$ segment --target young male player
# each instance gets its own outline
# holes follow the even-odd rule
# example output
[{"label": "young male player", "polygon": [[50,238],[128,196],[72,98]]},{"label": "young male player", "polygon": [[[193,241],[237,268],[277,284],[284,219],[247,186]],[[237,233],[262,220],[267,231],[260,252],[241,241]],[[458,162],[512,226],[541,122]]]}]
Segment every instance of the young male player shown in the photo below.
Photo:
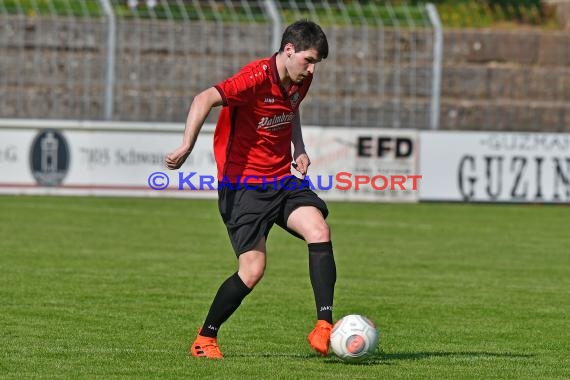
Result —
[{"label": "young male player", "polygon": [[[263,276],[266,263],[266,240],[271,227],[276,224],[308,243],[310,277],[316,303],[317,315],[316,326],[307,337],[311,347],[324,356],[328,353],[332,323],[333,298],[336,272],[329,227],[325,221],[328,211],[325,203],[312,191],[301,184],[301,180],[291,174],[291,163],[294,158],[294,167],[304,178],[310,162],[304,148],[299,115],[299,106],[310,86],[316,64],[328,56],[328,42],[321,28],[313,22],[302,20],[289,25],[283,34],[279,51],[270,57],[251,62],[233,76],[202,92],[194,98],[188,114],[182,145],[165,157],[168,169],[179,169],[191,152],[203,123],[212,107],[223,105],[214,135],[214,150],[218,173],[219,209],[238,260],[238,270],[223,282],[214,298],[204,323],[190,349],[192,356],[219,359],[223,357],[216,338],[220,327],[234,312]],[[240,186],[244,178],[247,178],[247,186]],[[295,150],[292,158],[291,142]]]}]

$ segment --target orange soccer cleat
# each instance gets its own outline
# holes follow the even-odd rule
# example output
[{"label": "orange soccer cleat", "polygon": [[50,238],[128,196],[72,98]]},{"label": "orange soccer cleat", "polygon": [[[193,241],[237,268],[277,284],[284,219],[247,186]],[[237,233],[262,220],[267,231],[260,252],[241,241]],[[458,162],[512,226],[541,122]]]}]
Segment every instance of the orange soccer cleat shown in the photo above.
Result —
[{"label": "orange soccer cleat", "polygon": [[333,325],[325,320],[318,320],[314,329],[309,333],[308,337],[308,341],[312,348],[323,356],[327,356],[330,344],[330,337]]},{"label": "orange soccer cleat", "polygon": [[202,357],[210,359],[222,359],[223,355],[219,348],[217,342],[217,338],[207,337],[198,334],[195,340],[192,344],[190,348],[190,352],[192,356],[197,357]]}]

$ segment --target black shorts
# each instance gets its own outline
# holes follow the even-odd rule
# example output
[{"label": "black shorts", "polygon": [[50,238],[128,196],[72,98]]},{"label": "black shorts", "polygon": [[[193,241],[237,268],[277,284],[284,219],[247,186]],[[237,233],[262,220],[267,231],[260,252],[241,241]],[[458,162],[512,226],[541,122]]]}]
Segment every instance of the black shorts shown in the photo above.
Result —
[{"label": "black shorts", "polygon": [[232,185],[218,186],[219,198],[218,203],[220,213],[228,231],[231,243],[237,256],[254,248],[262,236],[267,237],[271,228],[275,223],[295,236],[303,238],[293,231],[287,228],[287,221],[292,212],[300,206],[313,206],[320,210],[325,219],[329,213],[324,201],[308,187],[308,181],[304,181],[296,177],[292,176],[285,179],[277,186],[271,184],[243,187]]}]

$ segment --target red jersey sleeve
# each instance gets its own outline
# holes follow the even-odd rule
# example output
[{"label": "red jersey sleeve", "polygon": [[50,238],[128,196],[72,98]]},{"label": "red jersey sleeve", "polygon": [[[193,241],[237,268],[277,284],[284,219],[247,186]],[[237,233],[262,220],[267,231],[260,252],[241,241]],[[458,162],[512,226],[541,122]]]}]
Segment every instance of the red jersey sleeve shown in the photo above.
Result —
[{"label": "red jersey sleeve", "polygon": [[231,106],[231,107],[243,105],[255,99],[256,88],[263,84],[268,74],[268,67],[265,63],[260,65],[249,65],[243,68],[236,74],[222,81],[214,86],[219,92],[221,94],[224,106]]}]

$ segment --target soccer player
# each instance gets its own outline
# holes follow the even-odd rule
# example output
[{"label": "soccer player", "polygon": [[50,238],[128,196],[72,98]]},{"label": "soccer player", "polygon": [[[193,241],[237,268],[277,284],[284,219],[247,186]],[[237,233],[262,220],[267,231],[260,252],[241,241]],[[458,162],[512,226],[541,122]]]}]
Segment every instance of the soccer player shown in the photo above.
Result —
[{"label": "soccer player", "polygon": [[320,26],[310,21],[300,20],[288,26],[283,34],[279,51],[272,56],[250,62],[236,74],[201,92],[193,100],[187,118],[182,145],[166,156],[165,163],[170,170],[179,168],[191,152],[201,128],[212,107],[223,105],[214,135],[214,151],[218,174],[219,209],[238,261],[238,270],[223,282],[214,298],[204,323],[189,350],[192,356],[216,359],[224,358],[217,343],[217,334],[222,324],[232,315],[263,276],[266,264],[266,239],[274,223],[296,236],[305,240],[308,245],[310,278],[315,298],[317,319],[316,326],[307,337],[311,347],[325,357],[328,353],[332,323],[333,300],[336,271],[329,227],[325,220],[328,214],[327,206],[301,179],[292,175],[291,163],[304,179],[310,162],[305,149],[300,126],[299,107],[310,86],[316,65],[328,55],[328,42]]}]

